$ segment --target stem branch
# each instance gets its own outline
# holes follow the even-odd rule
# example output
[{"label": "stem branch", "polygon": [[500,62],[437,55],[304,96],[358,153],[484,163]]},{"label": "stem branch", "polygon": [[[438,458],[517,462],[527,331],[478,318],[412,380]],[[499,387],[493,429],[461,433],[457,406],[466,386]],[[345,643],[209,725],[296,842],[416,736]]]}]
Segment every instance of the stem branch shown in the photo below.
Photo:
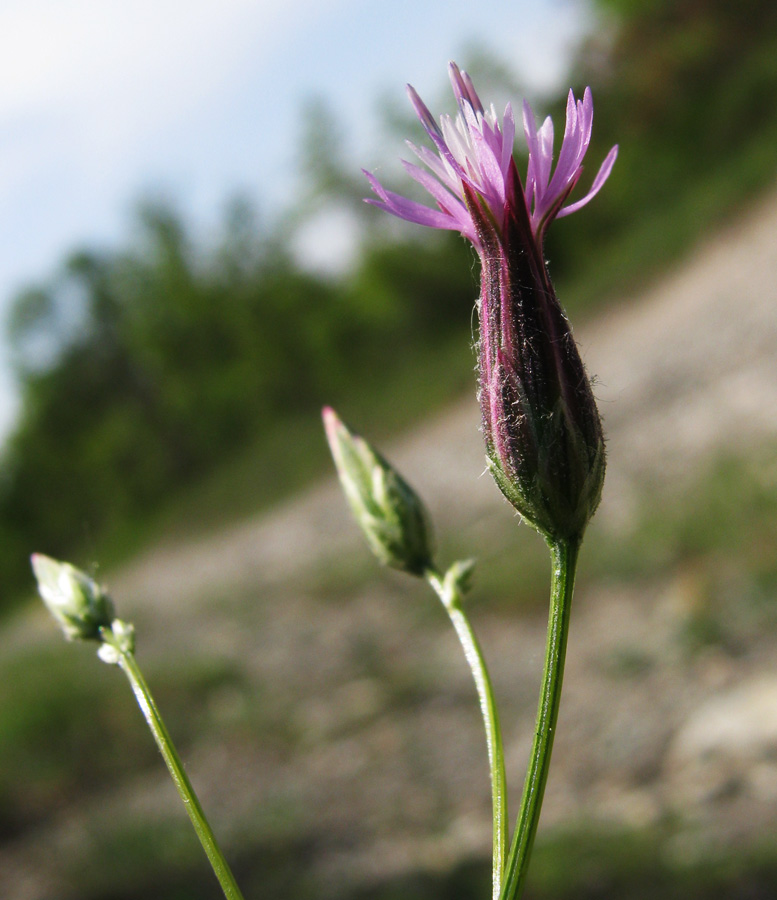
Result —
[{"label": "stem branch", "polygon": [[476,686],[485,727],[492,792],[493,841],[492,892],[494,900],[498,900],[507,850],[507,795],[503,743],[493,688],[482,650],[461,604],[463,594],[452,579],[440,577],[438,572],[430,569],[426,574],[427,579],[441,600],[451,620],[462,647]]},{"label": "stem branch", "polygon": [[132,652],[120,651],[118,662],[127,676],[138,703],[162,755],[204,850],[218,879],[227,900],[243,900],[243,896],[217,843],[198,798],[188,777],[148,686]]}]

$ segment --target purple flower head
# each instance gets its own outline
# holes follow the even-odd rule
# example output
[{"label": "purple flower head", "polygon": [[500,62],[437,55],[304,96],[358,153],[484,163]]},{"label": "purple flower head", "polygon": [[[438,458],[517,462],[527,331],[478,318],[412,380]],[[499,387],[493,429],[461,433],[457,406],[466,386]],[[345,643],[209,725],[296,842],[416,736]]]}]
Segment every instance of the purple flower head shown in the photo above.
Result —
[{"label": "purple flower head", "polygon": [[403,160],[404,169],[436,200],[436,210],[388,190],[369,171],[365,174],[378,198],[369,202],[403,219],[426,226],[459,231],[481,251],[472,205],[474,200],[489,217],[501,235],[511,210],[520,205],[527,210],[536,243],[541,245],[545,229],[552,219],[575,211],[585,205],[600,189],[609,175],[617,154],[617,147],[612,148],[601,167],[588,194],[570,205],[563,205],[582,174],[584,157],[590,142],[593,113],[593,104],[590,89],[586,89],[583,100],[576,102],[570,90],[567,108],[566,127],[557,165],[551,177],[553,158],[553,124],[549,117],[538,131],[530,105],[524,102],[524,128],[529,149],[529,160],[525,193],[520,181],[513,156],[515,122],[511,104],[507,104],[501,123],[493,105],[485,109],[467,73],[450,63],[449,74],[459,108],[457,116],[441,115],[439,125],[414,89],[408,85],[408,94],[418,116],[436,151],[407,142],[425,168]]},{"label": "purple flower head", "polygon": [[591,387],[567,320],[554,291],[543,256],[543,237],[551,220],[582,208],[601,188],[615,163],[617,146],[609,152],[585,197],[566,203],[580,178],[591,136],[593,105],[589,88],[580,101],[569,92],[565,131],[555,168],[553,164],[553,126],[549,117],[538,130],[530,105],[524,104],[523,124],[529,150],[526,186],[522,185],[513,155],[515,123],[509,104],[501,121],[493,108],[486,111],[467,74],[451,63],[449,72],[460,110],[455,118],[441,116],[439,126],[412,87],[408,89],[414,107],[436,151],[409,144],[425,168],[404,161],[405,170],[436,200],[436,210],[386,190],[374,176],[365,173],[379,199],[368,201],[401,218],[428,226],[461,231],[475,246],[481,259],[481,291],[478,303],[479,335],[478,347],[479,393],[488,465],[498,486],[517,511],[550,541],[580,538],[599,501],[605,469],[603,432]]}]

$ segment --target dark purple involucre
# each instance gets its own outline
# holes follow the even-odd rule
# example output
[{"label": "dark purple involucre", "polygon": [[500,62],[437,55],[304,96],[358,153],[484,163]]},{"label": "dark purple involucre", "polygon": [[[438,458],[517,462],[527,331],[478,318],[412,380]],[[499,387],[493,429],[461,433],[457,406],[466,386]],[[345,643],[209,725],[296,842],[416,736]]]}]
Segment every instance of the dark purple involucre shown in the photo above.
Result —
[{"label": "dark purple involucre", "polygon": [[553,125],[549,117],[538,130],[531,107],[525,101],[522,120],[529,151],[526,185],[522,185],[513,156],[515,120],[509,103],[500,122],[493,107],[486,112],[467,74],[451,62],[450,75],[460,111],[455,119],[442,115],[439,126],[412,87],[408,88],[412,103],[436,151],[409,144],[426,169],[404,161],[405,170],[437,201],[435,210],[385,189],[373,175],[365,173],[379,199],[367,201],[397,216],[419,224],[460,231],[477,249],[481,262],[481,292],[479,302],[479,392],[488,462],[497,484],[519,513],[549,540],[580,538],[600,499],[605,463],[601,423],[587,376],[567,320],[552,287],[543,256],[543,234],[552,220],[580,209],[603,187],[617,156],[617,145],[609,151],[587,194],[575,202],[566,203],[582,174],[584,157],[590,141],[594,106],[589,88],[580,101],[569,92],[564,136],[557,163],[553,170]]}]

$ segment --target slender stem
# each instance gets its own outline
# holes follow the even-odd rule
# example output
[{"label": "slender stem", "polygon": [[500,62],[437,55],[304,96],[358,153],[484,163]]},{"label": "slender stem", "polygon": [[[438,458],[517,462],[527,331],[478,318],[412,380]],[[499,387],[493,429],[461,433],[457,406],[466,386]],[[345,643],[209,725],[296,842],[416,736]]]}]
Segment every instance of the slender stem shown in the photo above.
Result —
[{"label": "slender stem", "polygon": [[485,727],[492,794],[493,844],[492,891],[494,900],[498,900],[507,850],[507,830],[508,826],[506,782],[503,743],[493,688],[483,653],[461,603],[463,598],[460,590],[452,579],[444,579],[434,570],[429,570],[426,574],[427,579],[441,600],[452,622],[462,647],[476,686]]},{"label": "slender stem", "polygon": [[227,900],[243,900],[243,896],[217,843],[198,798],[188,777],[159,711],[133,654],[127,651],[121,651],[118,662],[128,678],[138,703],[148,724],[202,845]]},{"label": "slender stem", "polygon": [[545,662],[533,744],[520,807],[501,892],[501,900],[518,900],[522,894],[540,814],[549,768],[558,715],[575,573],[580,544],[580,539],[563,541],[550,545],[552,568],[550,607]]}]

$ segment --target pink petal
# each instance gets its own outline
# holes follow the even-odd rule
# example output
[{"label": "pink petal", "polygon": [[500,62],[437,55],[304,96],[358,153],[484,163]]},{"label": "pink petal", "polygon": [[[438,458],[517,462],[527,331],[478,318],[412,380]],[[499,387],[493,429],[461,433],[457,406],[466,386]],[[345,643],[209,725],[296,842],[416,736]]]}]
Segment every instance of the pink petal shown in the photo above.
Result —
[{"label": "pink petal", "polygon": [[563,217],[577,211],[584,206],[597,194],[608,178],[610,174],[618,154],[618,145],[615,145],[610,151],[601,166],[588,193],[581,199],[569,205],[564,207],[557,213],[557,217]]}]

